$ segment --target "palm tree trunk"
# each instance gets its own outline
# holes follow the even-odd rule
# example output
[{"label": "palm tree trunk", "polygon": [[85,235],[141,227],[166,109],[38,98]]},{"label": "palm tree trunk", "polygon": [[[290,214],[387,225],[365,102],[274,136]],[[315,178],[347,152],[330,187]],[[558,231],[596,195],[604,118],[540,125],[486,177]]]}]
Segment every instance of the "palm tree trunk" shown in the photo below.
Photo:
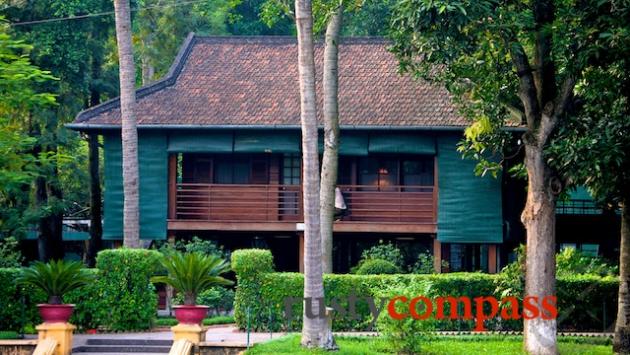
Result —
[{"label": "palm tree trunk", "polygon": [[324,151],[322,161],[320,193],[320,208],[323,273],[333,273],[333,227],[335,207],[335,191],[338,175],[338,161],[339,139],[340,130],[339,125],[338,96],[338,48],[343,10],[341,4],[332,15],[327,26],[325,39],[323,83],[324,105],[323,109],[324,131]]},{"label": "palm tree trunk", "polygon": [[130,248],[140,248],[139,233],[139,186],[138,149],[138,140],[136,122],[135,71],[131,35],[131,25],[129,0],[114,0],[115,11],[116,33],[118,47],[120,80],[120,102],[122,122],[122,152],[124,204],[123,217],[123,245]]},{"label": "palm tree trunk", "polygon": [[621,227],[620,258],[619,263],[620,267],[618,299],[618,312],[615,327],[615,332],[614,336],[613,349],[615,353],[624,354],[630,354],[630,206],[630,198],[626,198],[622,208]]},{"label": "palm tree trunk", "polygon": [[[295,0],[296,23],[298,38],[298,62],[301,103],[302,148],[303,158],[303,197],[305,250],[304,251],[304,297],[313,300],[311,312],[308,312],[305,302],[301,344],[307,347],[319,347],[321,343],[322,330],[326,320],[320,316],[319,302],[315,299],[324,297],[323,280],[321,256],[321,245],[319,205],[319,168],[315,81],[315,70],[313,40],[313,32],[312,5],[310,0]],[[316,317],[306,316],[310,313]]]}]

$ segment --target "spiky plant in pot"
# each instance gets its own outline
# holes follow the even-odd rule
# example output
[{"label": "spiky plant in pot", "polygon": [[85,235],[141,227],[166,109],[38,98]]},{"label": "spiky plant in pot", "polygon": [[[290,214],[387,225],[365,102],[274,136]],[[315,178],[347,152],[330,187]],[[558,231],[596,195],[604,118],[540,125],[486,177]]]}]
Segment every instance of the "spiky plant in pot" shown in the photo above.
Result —
[{"label": "spiky plant in pot", "polygon": [[201,305],[196,305],[197,296],[203,291],[217,285],[231,285],[232,281],[226,279],[220,276],[230,270],[229,263],[225,260],[215,255],[206,255],[198,252],[188,253],[175,252],[165,255],[161,263],[167,274],[159,276],[154,276],[151,280],[155,283],[163,283],[171,286],[183,294],[184,298],[184,305],[174,307],[176,317],[180,323],[196,324],[200,324],[207,313],[209,307]]},{"label": "spiky plant in pot", "polygon": [[54,260],[47,263],[39,262],[35,262],[29,267],[24,269],[18,280],[19,284],[29,285],[42,290],[47,295],[48,303],[38,305],[40,314],[45,322],[67,322],[71,315],[74,307],[72,304],[63,304],[63,296],[69,292],[79,288],[94,280],[94,275],[89,273],[84,267],[82,263],[75,261]]}]

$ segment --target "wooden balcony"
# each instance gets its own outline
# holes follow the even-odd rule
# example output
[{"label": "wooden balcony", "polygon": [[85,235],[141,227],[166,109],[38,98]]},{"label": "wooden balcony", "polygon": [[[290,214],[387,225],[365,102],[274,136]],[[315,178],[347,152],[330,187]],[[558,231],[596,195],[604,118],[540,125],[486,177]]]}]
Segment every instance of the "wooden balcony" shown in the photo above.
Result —
[{"label": "wooden balcony", "polygon": [[[303,222],[301,185],[223,184],[177,183],[170,213],[169,228],[176,229],[258,230],[296,230],[296,224]],[[433,233],[435,229],[437,192],[433,186],[391,186],[383,187],[363,185],[339,185],[348,209],[335,222],[335,230],[351,232],[372,232],[389,230],[393,232],[414,232]]]}]

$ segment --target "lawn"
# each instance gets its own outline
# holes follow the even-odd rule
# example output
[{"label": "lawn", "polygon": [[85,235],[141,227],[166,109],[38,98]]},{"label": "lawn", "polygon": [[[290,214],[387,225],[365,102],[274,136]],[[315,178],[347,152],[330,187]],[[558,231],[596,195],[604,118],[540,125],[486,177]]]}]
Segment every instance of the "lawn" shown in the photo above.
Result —
[{"label": "lawn", "polygon": [[[442,355],[440,354],[469,355],[478,354],[482,355],[497,354],[524,354],[522,350],[522,338],[513,336],[509,337],[491,336],[487,337],[478,336],[474,337],[443,337],[433,340],[425,346],[425,354]],[[340,348],[336,355],[365,354],[395,354],[384,340],[377,338],[337,337],[337,342]],[[315,350],[306,350],[299,347],[300,335],[289,335],[266,343],[256,345],[245,353],[249,355],[276,354],[331,354],[325,351]],[[608,340],[602,339],[561,338],[559,342],[559,354],[611,354],[612,350]]]}]

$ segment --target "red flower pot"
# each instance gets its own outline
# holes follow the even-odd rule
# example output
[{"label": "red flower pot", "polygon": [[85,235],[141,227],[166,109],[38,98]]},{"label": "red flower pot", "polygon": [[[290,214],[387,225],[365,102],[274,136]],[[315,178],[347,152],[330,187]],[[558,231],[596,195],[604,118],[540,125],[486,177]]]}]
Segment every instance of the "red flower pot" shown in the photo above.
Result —
[{"label": "red flower pot", "polygon": [[44,323],[55,323],[59,322],[66,323],[72,315],[75,304],[38,304],[37,306]]},{"label": "red flower pot", "polygon": [[174,306],[175,316],[179,323],[190,324],[200,324],[206,316],[208,312],[209,307],[197,305],[193,306],[185,305]]}]

